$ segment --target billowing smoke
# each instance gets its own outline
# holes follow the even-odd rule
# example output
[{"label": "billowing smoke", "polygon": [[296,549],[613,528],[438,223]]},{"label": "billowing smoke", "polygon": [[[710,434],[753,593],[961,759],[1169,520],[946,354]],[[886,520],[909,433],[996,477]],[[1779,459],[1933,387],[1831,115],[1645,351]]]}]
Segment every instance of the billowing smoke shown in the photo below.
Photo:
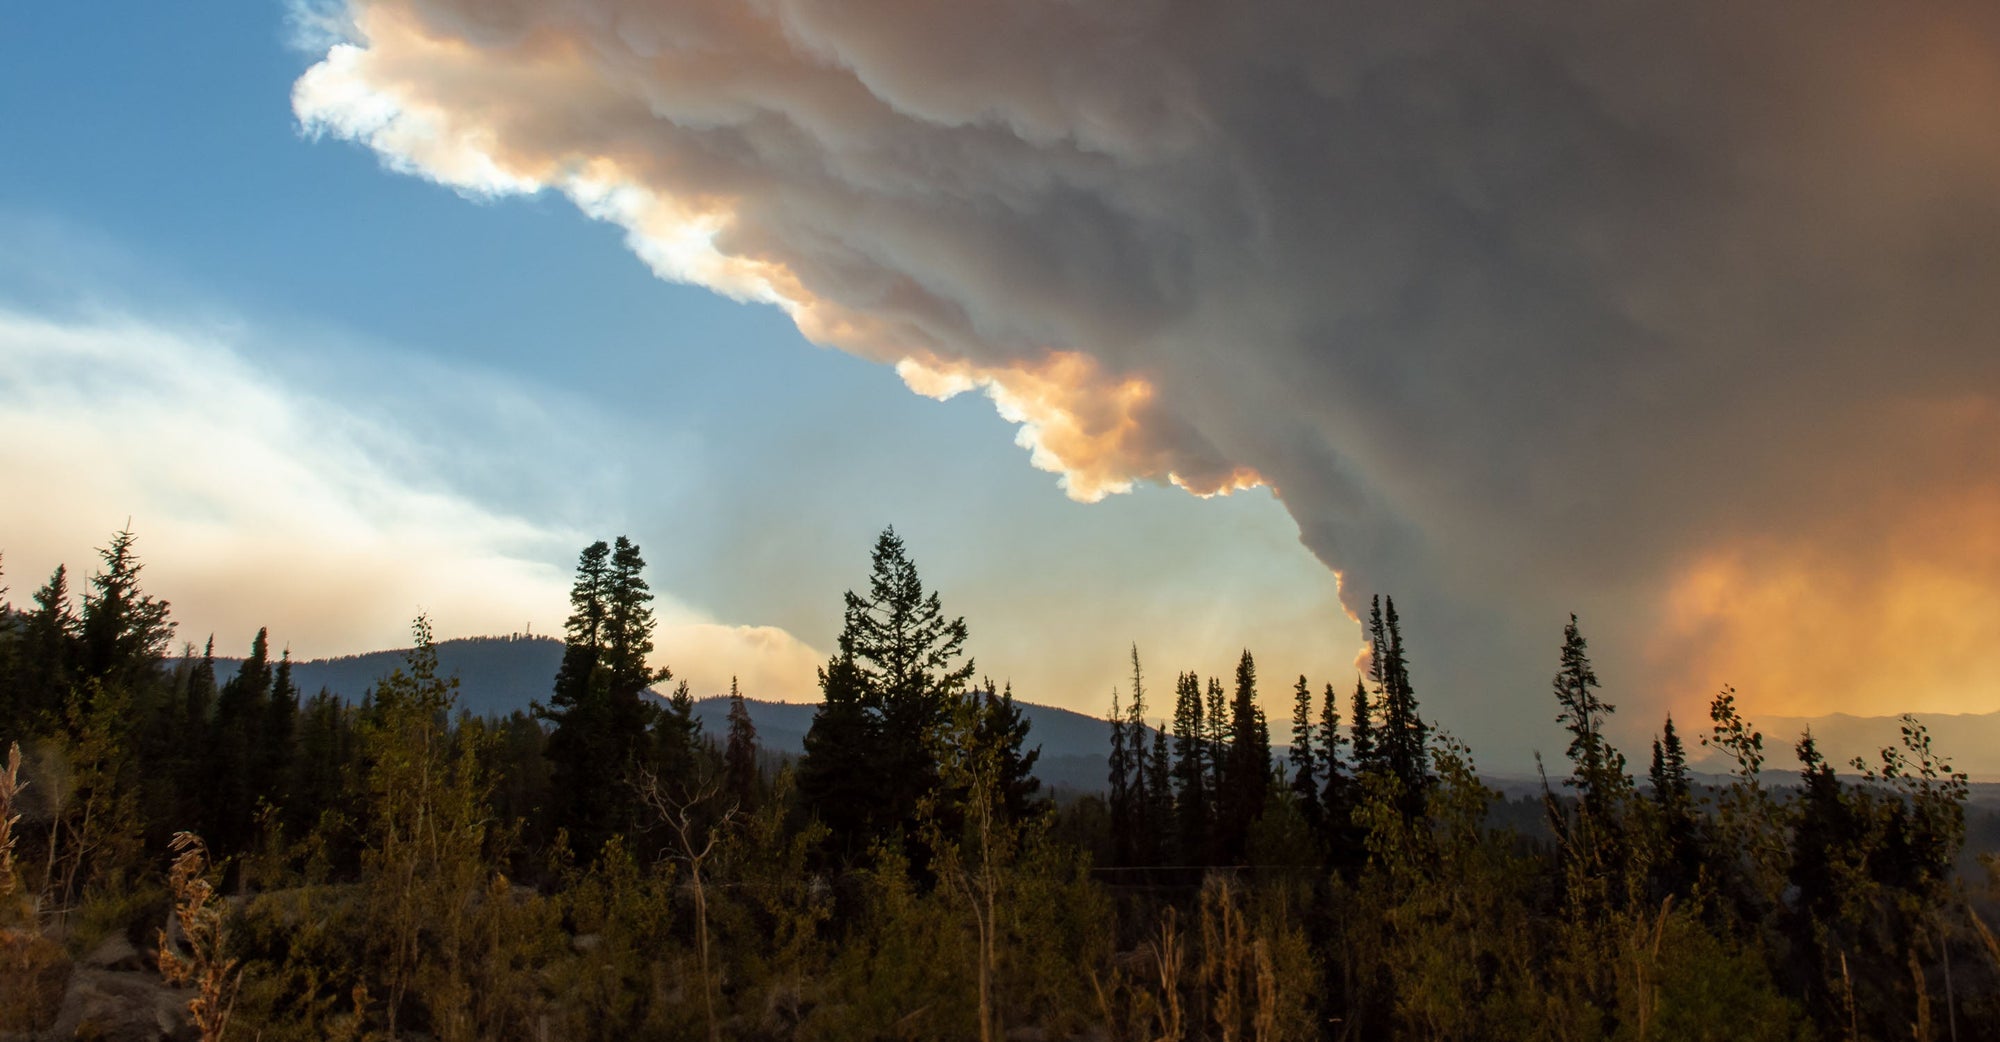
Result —
[{"label": "billowing smoke", "polygon": [[630,232],[631,246],[661,275],[786,308],[810,338],[892,365],[922,394],[984,389],[1077,499],[1165,481],[1205,495],[1265,483],[1284,500],[1309,548],[1357,593],[1395,591],[1446,720],[1473,734],[1539,706],[1567,611],[1581,612],[1617,701],[1689,709],[1724,681],[1770,712],[1974,708],[2000,674],[2000,380],[2000,8],[1989,4],[1366,4],[859,0],[833,5],[784,0],[350,0],[347,37],[298,81],[293,102],[306,127],[368,143],[393,166],[480,195],[556,189]]}]

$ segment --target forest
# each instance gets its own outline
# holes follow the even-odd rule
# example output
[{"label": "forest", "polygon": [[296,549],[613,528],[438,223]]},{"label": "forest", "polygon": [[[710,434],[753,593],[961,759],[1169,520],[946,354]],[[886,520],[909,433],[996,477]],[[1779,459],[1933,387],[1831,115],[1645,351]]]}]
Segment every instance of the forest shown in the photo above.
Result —
[{"label": "forest", "polygon": [[[134,534],[117,532],[81,583],[60,568],[21,605],[0,601],[0,1037],[305,1039],[1312,1040],[1965,1040],[2000,1037],[1999,861],[1967,846],[1968,783],[1914,718],[1876,761],[1830,764],[1809,735],[1766,739],[1723,689],[1698,727],[1663,720],[1641,769],[1606,738],[1607,703],[1575,616],[1553,638],[1548,712],[1570,736],[1563,760],[1549,763],[1533,829],[1507,822],[1469,747],[1425,720],[1395,601],[1377,597],[1364,624],[1372,655],[1356,684],[1262,679],[1248,650],[1227,677],[1180,671],[1159,696],[1133,647],[1129,684],[1113,699],[1104,790],[1053,797],[1035,780],[1036,742],[1009,689],[975,672],[965,620],[948,614],[892,529],[873,545],[866,587],[844,595],[838,646],[819,674],[821,700],[801,757],[764,751],[739,695],[723,741],[704,736],[689,688],[652,662],[653,613],[640,548],[622,537],[580,553],[560,669],[533,710],[483,718],[462,711],[458,680],[439,671],[429,619],[415,619],[407,661],[357,702],[295,687],[290,658],[259,631],[239,663],[219,665],[215,640],[178,646],[168,602],[143,588]],[[110,966],[170,996],[174,1023],[124,1035],[115,1009],[79,1012],[66,998]],[[1289,731],[1274,735],[1260,690],[1290,691]],[[1691,771],[1691,744],[1729,765],[1726,776]]]}]

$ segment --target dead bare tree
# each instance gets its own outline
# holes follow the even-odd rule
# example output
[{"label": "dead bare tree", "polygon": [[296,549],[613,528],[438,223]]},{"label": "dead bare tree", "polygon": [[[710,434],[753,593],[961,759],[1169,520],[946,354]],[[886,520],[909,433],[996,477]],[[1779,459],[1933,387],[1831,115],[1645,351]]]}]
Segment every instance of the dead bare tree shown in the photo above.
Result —
[{"label": "dead bare tree", "polygon": [[696,947],[709,1042],[719,1042],[720,1035],[715,1006],[717,983],[711,962],[707,902],[707,869],[740,809],[733,802],[705,823],[702,813],[715,802],[721,787],[719,780],[709,779],[691,790],[685,789],[677,796],[669,791],[653,771],[641,769],[637,782],[641,799],[673,835],[676,850],[668,856],[688,867],[688,884],[695,906]]}]

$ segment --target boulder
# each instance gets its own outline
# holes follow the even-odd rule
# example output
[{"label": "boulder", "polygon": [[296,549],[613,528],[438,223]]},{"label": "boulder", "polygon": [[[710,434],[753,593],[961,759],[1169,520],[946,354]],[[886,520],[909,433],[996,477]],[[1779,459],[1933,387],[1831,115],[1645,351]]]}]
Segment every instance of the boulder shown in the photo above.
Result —
[{"label": "boulder", "polygon": [[105,1042],[186,1042],[197,1037],[185,1014],[189,992],[168,987],[155,973],[122,972],[82,967],[73,974],[59,1014],[47,1037]]},{"label": "boulder", "polygon": [[155,963],[150,953],[143,953],[121,932],[114,932],[94,947],[82,960],[83,965],[98,969],[121,971],[134,971],[152,968]]}]

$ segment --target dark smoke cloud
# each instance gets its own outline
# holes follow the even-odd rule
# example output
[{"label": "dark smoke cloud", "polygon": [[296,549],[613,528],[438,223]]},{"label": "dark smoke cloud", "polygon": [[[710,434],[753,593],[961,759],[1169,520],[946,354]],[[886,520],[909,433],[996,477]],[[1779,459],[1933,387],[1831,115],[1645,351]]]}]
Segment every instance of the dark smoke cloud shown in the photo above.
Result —
[{"label": "dark smoke cloud", "polygon": [[1359,593],[1396,592],[1447,720],[1465,731],[1528,735],[1567,611],[1583,611],[1616,685],[1645,707],[1688,704],[1727,679],[1782,711],[1965,708],[2000,675],[1995,652],[1966,637],[1956,659],[1912,673],[1890,659],[1926,629],[1992,633],[2000,612],[2000,558],[1992,543],[2000,458],[2000,9],[1988,4],[1518,4],[750,2],[354,0],[354,38],[301,79],[294,100],[306,124],[370,143],[396,165],[476,193],[559,188],[633,231],[635,247],[664,274],[789,307],[808,335],[903,368],[914,388],[984,386],[1085,499],[1142,479],[1223,491],[1253,473],[1278,491],[1311,550]]}]

